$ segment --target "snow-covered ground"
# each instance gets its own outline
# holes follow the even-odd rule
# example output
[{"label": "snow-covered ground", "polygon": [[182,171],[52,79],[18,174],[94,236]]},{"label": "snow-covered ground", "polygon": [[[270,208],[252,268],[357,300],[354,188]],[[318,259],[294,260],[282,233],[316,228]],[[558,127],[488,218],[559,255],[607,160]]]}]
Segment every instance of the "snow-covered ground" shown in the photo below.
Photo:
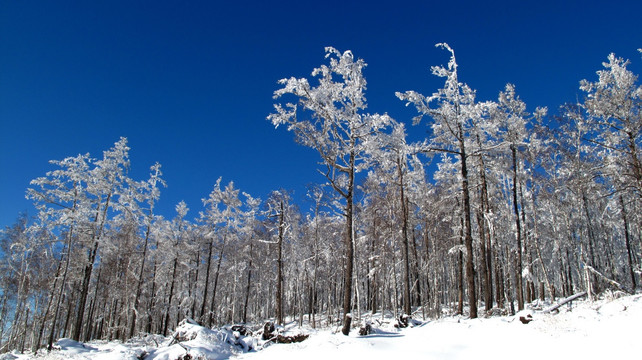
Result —
[{"label": "snow-covered ground", "polygon": [[[408,358],[431,359],[572,359],[642,359],[641,329],[642,315],[642,294],[617,298],[611,297],[595,301],[574,301],[571,307],[563,305],[556,314],[534,310],[529,312],[534,320],[524,325],[519,320],[520,314],[513,316],[472,319],[460,317],[448,317],[399,330],[389,324],[375,325],[375,334],[359,336],[357,329],[347,337],[329,330],[320,330],[292,328],[289,333],[305,332],[311,335],[306,341],[293,344],[266,344],[256,338],[244,337],[235,338],[233,331],[211,330],[185,322],[177,329],[176,338],[149,338],[126,344],[99,342],[83,344],[63,339],[57,344],[62,349],[37,355],[4,354],[0,359],[127,359],[165,360],[190,359],[184,356],[189,353],[192,359],[220,359],[233,358],[253,360],[270,359],[380,359]],[[246,352],[248,348],[261,349]]]}]

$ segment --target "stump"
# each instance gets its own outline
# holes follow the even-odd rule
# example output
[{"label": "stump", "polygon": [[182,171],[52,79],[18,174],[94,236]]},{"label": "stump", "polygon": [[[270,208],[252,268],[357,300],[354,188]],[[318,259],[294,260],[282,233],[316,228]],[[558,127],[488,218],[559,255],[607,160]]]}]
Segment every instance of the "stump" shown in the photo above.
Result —
[{"label": "stump", "polygon": [[366,323],[360,328],[359,333],[359,335],[362,336],[369,335],[371,332],[372,334],[372,327],[370,323]]},{"label": "stump", "polygon": [[527,324],[532,321],[533,321],[532,315],[530,314],[528,314],[524,316],[520,316],[519,319],[523,324]]},{"label": "stump", "polygon": [[264,340],[268,340],[274,337],[275,325],[273,322],[266,322],[263,329],[262,339]]},{"label": "stump", "polygon": [[406,314],[404,314],[400,316],[395,325],[396,328],[407,328],[409,324],[410,316]]},{"label": "stump", "polygon": [[277,335],[276,339],[276,343],[288,344],[293,343],[301,342],[305,340],[310,336],[306,334],[297,334],[299,335],[291,336],[287,336]]}]

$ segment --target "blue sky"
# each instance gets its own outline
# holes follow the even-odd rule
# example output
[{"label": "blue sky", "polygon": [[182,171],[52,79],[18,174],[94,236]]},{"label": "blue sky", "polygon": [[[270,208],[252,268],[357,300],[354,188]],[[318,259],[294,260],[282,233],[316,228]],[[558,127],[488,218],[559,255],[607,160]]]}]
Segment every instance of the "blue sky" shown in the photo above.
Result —
[{"label": "blue sky", "polygon": [[154,162],[161,162],[168,187],[162,191],[159,212],[173,218],[175,204],[184,199],[194,216],[201,208],[201,199],[207,196],[218,177],[263,200],[271,190],[286,188],[303,197],[306,184],[324,181],[316,170],[318,154],[295,143],[291,134],[281,128],[275,130],[265,118],[272,111],[272,94],[279,78],[309,76],[311,70],[324,62],[324,46],[348,49],[367,62],[369,112],[385,112],[408,125],[412,138],[422,138],[426,128],[409,126],[414,112],[394,97],[394,91],[417,90],[427,94],[436,90],[442,82],[430,74],[430,66],[447,63],[448,54],[433,45],[445,41],[455,49],[460,69],[460,79],[478,91],[479,100],[493,100],[509,81],[531,110],[538,106],[553,108],[582,96],[577,85],[582,78],[593,79],[610,52],[633,61],[630,68],[640,75],[642,60],[636,49],[642,48],[642,1],[516,1],[504,2],[452,1],[436,3],[429,1],[359,2],[329,0],[318,2],[296,1],[3,1],[0,5],[0,227],[12,224],[20,211],[36,212],[24,197],[29,181],[52,170],[47,161],[88,152],[98,158],[122,136],[129,138],[132,178],[143,179]]}]

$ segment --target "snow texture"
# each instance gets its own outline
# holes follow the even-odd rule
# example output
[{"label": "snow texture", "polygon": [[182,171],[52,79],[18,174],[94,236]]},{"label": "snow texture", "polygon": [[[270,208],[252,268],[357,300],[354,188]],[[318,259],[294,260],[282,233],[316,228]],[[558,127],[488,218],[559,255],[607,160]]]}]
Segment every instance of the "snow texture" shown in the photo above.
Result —
[{"label": "snow texture", "polygon": [[[413,321],[411,328],[395,329],[392,318],[381,321],[381,315],[371,317],[373,332],[365,336],[358,336],[356,330],[346,337],[335,329],[325,330],[303,329],[290,325],[283,329],[284,333],[306,331],[310,334],[308,340],[293,344],[258,344],[250,337],[239,337],[228,329],[211,330],[184,320],[172,335],[156,346],[151,342],[141,340],[126,343],[112,342],[94,342],[83,344],[67,339],[58,340],[56,349],[50,353],[42,352],[36,356],[13,353],[0,356],[0,360],[47,359],[100,359],[104,360],[127,359],[166,360],[185,359],[188,352],[192,359],[298,359],[327,358],[331,359],[382,358],[398,358],[401,354],[405,358],[432,359],[547,359],[576,358],[585,359],[640,358],[639,336],[642,317],[642,294],[618,298],[614,296],[594,302],[579,300],[560,307],[558,313],[543,313],[538,306],[512,316],[471,319],[460,317],[451,317],[425,322]],[[533,320],[526,324],[518,320],[525,315],[531,315]]]}]

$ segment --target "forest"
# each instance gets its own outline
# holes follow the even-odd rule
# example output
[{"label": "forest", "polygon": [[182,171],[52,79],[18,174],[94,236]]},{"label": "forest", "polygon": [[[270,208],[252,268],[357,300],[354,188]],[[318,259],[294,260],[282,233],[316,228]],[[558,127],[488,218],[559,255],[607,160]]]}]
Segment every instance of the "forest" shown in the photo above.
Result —
[{"label": "forest", "polygon": [[[443,80],[443,86],[430,94],[396,88],[400,104],[418,110],[414,119],[393,119],[389,115],[367,113],[365,63],[350,52],[327,48],[324,63],[313,70],[310,77],[280,79],[268,121],[293,133],[293,140],[318,152],[320,183],[308,185],[308,203],[297,203],[288,189],[276,189],[263,200],[237,189],[232,181],[219,178],[199,205],[179,202],[173,217],[163,217],[155,212],[165,183],[160,163],[151,166],[147,180],[130,178],[129,149],[124,136],[97,158],[84,154],[51,161],[52,170],[31,181],[25,195],[34,202],[33,215],[22,214],[0,234],[0,352],[38,350],[64,337],[79,341],[98,339],[123,341],[142,334],[168,334],[186,317],[208,327],[237,323],[262,324],[270,318],[276,323],[309,321],[313,328],[339,327],[347,336],[366,314],[384,311],[424,319],[459,314],[472,318],[517,312],[538,299],[555,299],[586,291],[590,299],[606,292],[635,293],[639,288],[642,265],[642,89],[635,74],[628,69],[629,61],[612,54],[578,85],[583,98],[553,111],[525,105],[514,85],[508,83],[493,100],[477,100],[475,91],[459,79],[455,51],[446,44],[437,44],[451,56],[447,65],[432,67],[432,73]],[[405,122],[428,129],[425,141],[409,143]]]}]

